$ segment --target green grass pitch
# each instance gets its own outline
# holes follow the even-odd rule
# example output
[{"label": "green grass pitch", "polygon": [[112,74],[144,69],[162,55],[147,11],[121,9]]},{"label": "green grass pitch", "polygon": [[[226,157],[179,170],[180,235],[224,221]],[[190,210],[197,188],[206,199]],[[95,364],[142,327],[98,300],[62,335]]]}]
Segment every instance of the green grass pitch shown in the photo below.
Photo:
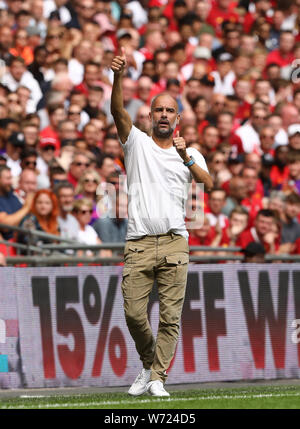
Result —
[{"label": "green grass pitch", "polygon": [[170,398],[155,398],[146,394],[139,397],[131,397],[125,393],[109,393],[70,395],[65,394],[51,395],[40,395],[34,391],[27,395],[22,395],[11,398],[0,398],[0,409],[111,409],[115,410],[126,409],[190,409],[300,409],[300,381],[299,384],[280,386],[272,386],[271,384],[267,386],[253,386],[238,388],[237,387],[221,389],[215,388],[208,389],[172,390]]}]

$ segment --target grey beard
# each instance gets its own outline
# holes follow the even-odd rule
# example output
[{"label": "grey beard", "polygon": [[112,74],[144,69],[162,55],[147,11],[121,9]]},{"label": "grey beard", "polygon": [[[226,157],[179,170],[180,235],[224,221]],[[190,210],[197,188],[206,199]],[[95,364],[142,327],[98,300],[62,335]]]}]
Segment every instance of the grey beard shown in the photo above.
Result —
[{"label": "grey beard", "polygon": [[168,138],[169,137],[172,135],[173,131],[171,127],[168,128],[170,129],[159,130],[159,128],[158,127],[154,127],[153,130],[153,134],[158,137]]},{"label": "grey beard", "polygon": [[159,124],[153,126],[153,134],[157,137],[163,138],[167,138],[171,136],[173,133],[176,127],[176,120],[173,125],[169,125],[169,127],[168,129],[164,129],[160,130],[159,128]]}]

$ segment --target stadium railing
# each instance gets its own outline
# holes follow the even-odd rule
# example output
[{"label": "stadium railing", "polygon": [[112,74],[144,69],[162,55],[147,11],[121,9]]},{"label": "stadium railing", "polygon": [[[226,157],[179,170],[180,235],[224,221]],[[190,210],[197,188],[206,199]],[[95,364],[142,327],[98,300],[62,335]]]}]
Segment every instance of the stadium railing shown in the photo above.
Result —
[{"label": "stadium railing", "polygon": [[[95,265],[113,265],[123,263],[123,250],[126,243],[104,243],[97,245],[85,245],[73,240],[40,231],[18,227],[0,223],[0,230],[9,230],[28,235],[28,244],[24,244],[5,240],[0,240],[0,244],[15,248],[21,253],[14,256],[7,256],[6,261],[8,266],[24,265],[27,266],[50,266]],[[190,246],[190,263],[216,263],[224,261],[243,262],[244,258],[241,247],[221,247],[199,246]],[[300,262],[300,255],[281,254],[272,255],[268,253],[265,257],[265,262]],[[35,237],[55,242],[52,244],[43,244],[39,246],[32,244]],[[111,257],[102,257],[96,254],[103,249],[110,249],[113,253]],[[93,256],[81,255],[77,255],[78,250],[85,252],[93,252]],[[211,254],[197,255],[192,254],[197,251],[212,253]]]}]

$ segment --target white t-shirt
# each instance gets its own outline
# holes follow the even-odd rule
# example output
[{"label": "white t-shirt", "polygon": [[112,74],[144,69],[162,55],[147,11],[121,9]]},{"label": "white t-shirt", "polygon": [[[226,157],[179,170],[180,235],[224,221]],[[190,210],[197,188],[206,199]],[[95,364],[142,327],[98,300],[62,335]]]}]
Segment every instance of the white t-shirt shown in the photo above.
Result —
[{"label": "white t-shirt", "polygon": [[[135,239],[147,235],[153,235],[164,234],[170,231],[188,238],[185,222],[186,202],[188,195],[189,186],[192,180],[192,176],[188,167],[184,166],[182,159],[174,147],[163,149],[156,144],[153,139],[137,128],[132,126],[129,136],[123,147],[127,177],[128,197],[128,227],[126,239]],[[206,171],[208,171],[204,158],[195,148],[188,148],[187,153],[193,156],[197,164]]]}]

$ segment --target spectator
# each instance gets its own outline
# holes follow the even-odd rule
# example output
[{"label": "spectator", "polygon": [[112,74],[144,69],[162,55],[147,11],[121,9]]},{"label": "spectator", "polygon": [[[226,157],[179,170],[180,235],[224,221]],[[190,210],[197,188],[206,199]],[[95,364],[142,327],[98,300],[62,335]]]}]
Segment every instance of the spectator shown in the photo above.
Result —
[{"label": "spectator", "polygon": [[93,153],[97,157],[101,156],[102,150],[101,152],[100,145],[101,147],[103,142],[99,141],[99,134],[97,130],[97,128],[93,123],[89,122],[84,127],[82,131],[82,136],[86,143],[87,143],[87,147],[89,151]]},{"label": "spectator", "polygon": [[210,104],[210,108],[207,114],[207,119],[210,123],[211,124],[215,126],[217,125],[217,118],[224,108],[225,102],[225,96],[221,93],[219,93],[215,91],[212,95]]},{"label": "spectator", "polygon": [[270,173],[270,177],[272,184],[272,188],[277,189],[281,188],[284,182],[286,182],[289,174],[289,171],[287,165],[287,159],[289,151],[288,147],[284,145],[280,145],[282,146],[277,146],[274,152],[274,163],[271,169]]},{"label": "spectator", "polygon": [[260,243],[253,241],[248,244],[243,250],[244,256],[244,263],[264,263],[265,261],[265,256],[266,252],[264,246]]},{"label": "spectator", "polygon": [[263,191],[263,187],[261,182],[259,179],[258,171],[254,168],[249,166],[245,166],[241,172],[241,176],[244,180],[246,185],[247,197],[243,199],[242,204],[244,206],[248,209],[249,215],[249,221],[251,225],[259,210],[263,208],[262,201],[263,195],[264,197]]},{"label": "spectator", "polygon": [[283,218],[281,236],[281,243],[294,243],[300,236],[300,226],[298,220],[300,213],[300,195],[295,193],[290,193],[285,199],[285,207],[283,213]]},{"label": "spectator", "polygon": [[66,118],[65,110],[63,105],[49,105],[47,108],[50,124],[46,127],[41,130],[40,135],[40,139],[52,139],[55,144],[56,151],[56,155],[59,154],[60,146],[60,142],[58,130],[59,124],[62,121]]},{"label": "spectator", "polygon": [[273,129],[270,125],[266,125],[260,130],[259,137],[261,143],[261,147],[260,148],[262,152],[262,154],[268,154],[272,156],[274,155],[275,137],[275,133]]},{"label": "spectator", "polygon": [[19,57],[12,57],[9,64],[9,69],[4,74],[1,78],[1,83],[8,87],[10,91],[16,91],[19,86],[23,86],[27,87],[30,91],[30,98],[32,102],[33,107],[36,108],[39,102],[42,97],[42,93],[39,85],[30,72],[26,68],[23,58]]},{"label": "spectator", "polygon": [[219,151],[214,151],[216,152],[210,152],[207,156],[207,164],[211,175],[214,181],[215,186],[218,187],[220,184],[222,175],[223,177],[225,176],[224,171],[226,174],[227,170],[227,169],[225,157],[223,153]]},{"label": "spectator", "polygon": [[248,152],[259,151],[260,147],[259,133],[261,129],[266,123],[267,115],[265,110],[261,108],[255,108],[257,109],[252,108],[251,113],[250,119],[243,125],[237,129],[236,134],[241,138],[243,146],[243,151]]},{"label": "spectator", "polygon": [[33,52],[31,48],[28,44],[28,35],[25,29],[20,28],[15,32],[14,37],[14,43],[11,49],[10,48],[10,53],[15,57],[22,57],[26,65],[28,65],[32,63],[33,59]]},{"label": "spectator", "polygon": [[236,243],[241,233],[247,229],[249,220],[249,215],[247,211],[244,207],[240,206],[236,206],[230,213],[228,225],[222,231],[219,242],[215,242],[215,245],[219,246],[225,246],[232,247],[236,246]]},{"label": "spectator", "polygon": [[258,212],[254,222],[254,226],[242,232],[238,239],[236,244],[242,248],[246,248],[249,243],[254,241],[260,243],[264,246],[266,253],[274,254],[278,251],[280,243],[280,233],[277,228],[276,216],[274,212],[268,209],[263,209]]},{"label": "spectator", "polygon": [[81,176],[82,176],[86,169],[90,167],[90,160],[88,156],[85,152],[75,152],[73,158],[73,159],[70,165],[68,173],[68,178],[67,180],[75,187],[76,187]]},{"label": "spectator", "polygon": [[37,192],[37,175],[36,171],[33,170],[28,168],[24,168],[26,169],[23,169],[19,177],[19,181],[17,189],[16,188],[14,192],[20,201],[22,205],[24,205],[26,198],[27,194],[33,194]]},{"label": "spectator", "polygon": [[[216,151],[219,141],[219,135],[218,128],[212,125],[207,125],[203,130],[202,136],[201,147],[201,151],[202,155],[206,157],[213,152]],[[219,162],[219,158],[216,160],[214,160],[215,164]]]},{"label": "spectator", "polygon": [[31,147],[25,147],[22,151],[20,155],[20,166],[22,170],[26,169],[30,169],[35,172],[36,172],[37,165],[37,161],[38,153],[35,148]]},{"label": "spectator", "polygon": [[72,212],[75,199],[74,196],[74,189],[72,185],[68,182],[62,182],[57,184],[54,188],[58,203],[59,214],[57,218],[61,237],[77,241],[78,237],[79,229],[79,225],[77,219],[71,214]]},{"label": "spectator", "polygon": [[20,160],[21,153],[24,148],[26,144],[24,136],[22,133],[18,132],[19,133],[12,133],[10,137],[8,138],[6,146],[6,152],[4,155],[6,159],[6,164],[11,170],[11,175],[15,178],[15,182],[21,172],[21,158]]},{"label": "spectator", "polygon": [[225,205],[226,199],[226,193],[224,189],[218,188],[214,188],[209,195],[208,204],[208,211],[205,216],[208,218],[210,225],[214,227],[217,223],[221,229],[228,227],[228,217],[222,213],[222,210]]},{"label": "spectator", "polygon": [[91,219],[91,224],[99,217],[97,211],[97,202],[100,197],[98,187],[100,183],[100,177],[95,170],[86,170],[81,176],[75,189],[75,193],[76,199],[83,199],[81,198],[89,199],[93,204],[93,211]]},{"label": "spectator", "polygon": [[[17,226],[24,216],[27,215],[30,209],[34,194],[28,192],[23,206],[18,197],[14,194],[12,186],[12,180],[13,180],[10,168],[6,166],[0,166],[0,222],[12,226]],[[8,230],[1,233],[5,239],[11,239],[14,235]]]},{"label": "spectator", "polygon": [[[58,205],[56,196],[52,191],[45,189],[40,189],[35,195],[33,199],[30,211],[22,220],[20,223],[20,227],[30,230],[41,231],[53,235],[60,235],[58,221]],[[17,239],[19,243],[37,245],[45,244],[54,242],[50,239],[45,237],[42,238],[34,235],[30,237],[27,235],[22,233],[18,233],[18,237]]]},{"label": "spectator", "polygon": [[280,191],[275,191],[273,190],[270,194],[268,201],[267,208],[274,211],[278,216],[279,220],[284,220],[284,216],[285,200],[286,196],[284,192]]},{"label": "spectator", "polygon": [[[81,132],[85,124],[89,123],[89,117],[88,115],[81,107],[81,104],[74,101],[73,104],[71,101],[67,114],[68,119],[72,121],[76,126],[78,132]],[[79,94],[79,97],[81,97],[81,94]],[[82,107],[85,107],[85,103],[84,105]]]},{"label": "spectator", "polygon": [[49,173],[50,189],[53,190],[55,186],[62,182],[64,182],[68,180],[68,176],[65,170],[60,166],[54,163],[54,164],[49,167]]},{"label": "spectator", "polygon": [[72,58],[68,61],[68,72],[71,79],[74,85],[79,85],[83,81],[84,71],[84,67],[86,63],[92,59],[92,43],[88,40],[83,39],[76,45],[74,49]]},{"label": "spectator", "polygon": [[300,151],[300,123],[298,124],[293,124],[288,127],[288,128],[289,148],[293,151]]},{"label": "spectator", "polygon": [[[194,224],[193,229],[189,230],[189,246],[211,246],[214,238],[215,238],[215,232],[214,228],[210,224],[208,219],[205,215],[204,218],[203,219],[201,215],[199,219],[197,216],[193,223]],[[198,256],[211,255],[211,251],[199,250],[190,250],[190,254],[194,256]]]},{"label": "spectator", "polygon": [[190,144],[194,143],[198,143],[199,141],[199,136],[198,131],[196,126],[190,125],[189,124],[182,126],[180,129],[181,136],[184,138],[187,148]]},{"label": "spectator", "polygon": [[236,177],[232,177],[229,181],[229,188],[228,195],[226,201],[226,203],[222,211],[225,215],[230,216],[231,211],[237,206],[241,205],[243,200],[248,197],[247,196],[247,192],[248,193],[245,179],[239,176],[234,176]]},{"label": "spectator", "polygon": [[106,154],[108,155],[103,155],[102,157],[97,160],[97,166],[96,170],[100,176],[101,180],[102,183],[106,183],[108,178],[112,173],[116,171],[116,167],[115,165],[113,156]]},{"label": "spectator", "polygon": [[[90,245],[95,245],[103,243],[98,236],[94,228],[90,225],[92,213],[93,213],[92,202],[90,199],[83,198],[75,201],[73,208],[73,213],[79,224],[79,228],[78,241],[83,244]],[[100,252],[96,252],[102,257],[111,256],[111,250],[102,250]],[[86,254],[88,256],[92,256],[93,252],[87,249]],[[79,256],[83,252],[78,252]]]},{"label": "spectator", "polygon": [[76,126],[73,121],[66,119],[65,119],[58,123],[58,131],[59,141],[61,142],[65,140],[74,140],[78,137],[78,133],[76,127]]},{"label": "spectator", "polygon": [[244,152],[244,150],[241,138],[237,134],[233,133],[234,127],[234,115],[230,112],[224,111],[219,113],[217,117],[217,126],[219,133],[220,138],[219,143],[228,143],[232,148],[232,154],[240,154]]},{"label": "spectator", "polygon": [[287,165],[289,174],[285,181],[284,180],[280,188],[287,193],[294,192],[300,194],[300,151],[291,151],[288,153],[287,160]]},{"label": "spectator", "polygon": [[148,105],[144,104],[139,107],[139,108],[137,112],[135,126],[147,134],[150,135],[151,131],[150,112],[150,108]]},{"label": "spectator", "polygon": [[123,193],[117,193],[114,206],[115,210],[111,212],[109,216],[97,219],[92,225],[102,242],[117,242],[121,243],[125,242],[128,221],[127,216],[127,195]]},{"label": "spectator", "polygon": [[37,149],[37,148],[39,141],[39,128],[35,124],[26,121],[21,124],[21,132],[23,133],[26,143],[27,146],[29,146],[33,147]]}]

